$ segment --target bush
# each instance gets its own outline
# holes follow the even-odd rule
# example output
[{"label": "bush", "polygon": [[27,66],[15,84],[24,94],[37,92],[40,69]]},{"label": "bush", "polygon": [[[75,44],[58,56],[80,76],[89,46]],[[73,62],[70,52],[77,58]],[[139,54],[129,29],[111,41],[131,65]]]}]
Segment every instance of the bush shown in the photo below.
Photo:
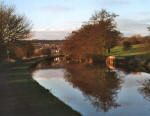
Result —
[{"label": "bush", "polygon": [[43,55],[51,56],[51,50],[48,46],[47,48],[43,48],[41,52],[42,52]]},{"label": "bush", "polygon": [[127,50],[131,48],[131,43],[127,41],[125,41],[124,43],[123,41],[123,46],[124,48],[122,49]]},{"label": "bush", "polygon": [[25,58],[30,58],[34,56],[34,50],[35,50],[34,46],[30,43],[22,43],[14,47],[13,48],[11,51],[11,57],[14,58],[20,59]]}]

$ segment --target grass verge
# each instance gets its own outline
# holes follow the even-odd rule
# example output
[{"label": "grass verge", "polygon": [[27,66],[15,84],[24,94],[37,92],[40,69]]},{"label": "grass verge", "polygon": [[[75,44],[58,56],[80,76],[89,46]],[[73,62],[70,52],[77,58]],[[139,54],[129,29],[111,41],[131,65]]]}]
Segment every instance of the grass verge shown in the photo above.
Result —
[{"label": "grass verge", "polygon": [[118,56],[135,56],[147,54],[150,54],[150,45],[148,44],[149,45],[142,44],[138,44],[136,45],[132,45],[132,47],[127,50],[124,50],[123,46],[117,46],[111,49],[111,53],[110,54],[106,53],[106,56],[111,56],[109,55]]},{"label": "grass verge", "polygon": [[29,66],[30,68],[32,64],[39,60],[30,60],[26,61],[21,61],[13,63],[1,63],[0,66],[0,116],[81,116],[79,113],[73,110],[68,106],[66,105],[54,96],[47,90],[39,85],[37,82],[32,79]]}]

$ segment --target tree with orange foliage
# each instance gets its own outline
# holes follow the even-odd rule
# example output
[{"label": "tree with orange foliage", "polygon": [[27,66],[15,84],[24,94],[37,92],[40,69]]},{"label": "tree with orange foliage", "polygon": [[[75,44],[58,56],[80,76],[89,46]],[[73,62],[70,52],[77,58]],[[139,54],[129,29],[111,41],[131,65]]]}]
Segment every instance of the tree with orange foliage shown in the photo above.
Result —
[{"label": "tree with orange foliage", "polygon": [[118,39],[119,39],[121,34],[116,28],[116,24],[114,20],[114,19],[117,15],[116,16],[113,12],[112,14],[106,11],[106,10],[102,10],[99,12],[97,12],[93,15],[92,16],[89,21],[84,24],[80,29],[71,33],[66,39],[66,41],[63,46],[64,52],[71,57],[79,57],[96,56],[104,56],[106,49],[110,52],[110,48],[111,48],[116,44]]},{"label": "tree with orange foliage", "polygon": [[95,12],[95,13],[90,19],[90,20],[93,24],[97,26],[98,29],[95,31],[99,31],[97,32],[98,34],[98,36],[104,39],[105,49],[109,50],[108,51],[109,54],[110,52],[110,48],[114,47],[117,43],[118,39],[120,39],[121,35],[121,33],[117,30],[116,25],[115,18],[119,15],[113,14],[115,13],[110,13],[103,9],[99,12]]}]

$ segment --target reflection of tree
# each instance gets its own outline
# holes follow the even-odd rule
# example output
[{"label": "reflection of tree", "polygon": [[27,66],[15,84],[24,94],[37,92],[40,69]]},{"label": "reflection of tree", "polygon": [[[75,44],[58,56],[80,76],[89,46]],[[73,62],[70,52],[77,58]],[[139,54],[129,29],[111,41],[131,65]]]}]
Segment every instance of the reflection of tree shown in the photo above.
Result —
[{"label": "reflection of tree", "polygon": [[143,95],[146,100],[150,101],[150,80],[146,80],[143,85],[143,87],[139,89],[140,93]]},{"label": "reflection of tree", "polygon": [[65,75],[65,79],[70,82],[72,83],[73,87],[79,88],[83,93],[92,103],[96,108],[101,109],[105,112],[106,112],[113,107],[117,107],[120,106],[116,103],[116,99],[119,88],[120,90],[120,85],[121,81],[117,76],[115,72],[107,70],[105,67],[86,66],[84,65],[74,65],[72,66],[66,66],[66,69],[67,71]]},{"label": "reflection of tree", "polygon": [[31,68],[33,73],[35,70],[42,69],[47,69],[52,68],[52,66],[53,58],[50,58],[46,59],[38,61],[32,65],[32,66]]},{"label": "reflection of tree", "polygon": [[150,60],[150,56],[148,55],[140,57],[127,57],[124,59],[119,59],[121,58],[115,59],[115,69],[120,70],[121,70],[125,73],[127,74],[139,72],[143,72],[150,73],[150,69],[149,69],[148,65],[150,61],[149,58]]}]

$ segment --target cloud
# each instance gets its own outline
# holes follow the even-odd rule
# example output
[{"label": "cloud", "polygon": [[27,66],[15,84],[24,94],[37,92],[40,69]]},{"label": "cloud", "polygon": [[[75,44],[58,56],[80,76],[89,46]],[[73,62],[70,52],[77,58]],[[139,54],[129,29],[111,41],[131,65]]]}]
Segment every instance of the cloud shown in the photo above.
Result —
[{"label": "cloud", "polygon": [[122,5],[120,6],[124,5],[128,5],[129,3],[129,1],[125,0],[111,0],[107,1],[109,0],[101,1],[95,0],[98,4],[106,6],[118,6]]},{"label": "cloud", "polygon": [[117,26],[120,31],[126,36],[131,36],[135,34],[140,34],[144,36],[149,34],[149,33],[147,29],[148,25],[149,27],[150,25],[148,22],[144,21],[148,19],[143,20],[139,20],[125,19],[118,19],[117,22]]},{"label": "cloud", "polygon": [[138,15],[145,16],[150,16],[150,11],[141,11],[143,12],[139,12]]},{"label": "cloud", "polygon": [[66,12],[72,10],[71,8],[63,6],[55,5],[48,5],[50,6],[41,7],[40,9],[48,11],[57,12]]},{"label": "cloud", "polygon": [[33,37],[31,39],[50,40],[61,40],[65,38],[65,37],[69,35],[70,32],[71,34],[71,32],[76,30],[80,28],[82,24],[82,22],[80,21],[68,21],[66,22],[65,22],[58,26],[56,26],[52,28],[41,28],[37,29],[39,28],[32,29],[32,33]]},{"label": "cloud", "polygon": [[56,31],[44,30],[46,31],[42,30],[38,30],[36,31],[35,29],[33,32],[32,30],[33,36],[31,39],[47,40],[61,40],[65,38],[70,32],[68,31]]},{"label": "cloud", "polygon": [[[139,20],[125,19],[117,19],[117,26],[118,30],[120,30],[124,35],[125,36],[131,36],[135,34],[141,34],[143,36],[149,35],[150,32],[147,29],[148,26],[150,26],[150,19]],[[59,30],[57,29],[35,29],[32,31],[34,36],[33,35],[32,39],[47,40],[61,40],[65,38],[65,37],[69,35],[70,32],[78,28],[69,27],[71,28],[69,29],[64,30],[66,29]],[[74,22],[75,24],[78,22]],[[72,26],[74,25],[69,25]],[[72,21],[71,23],[73,23]]]}]

